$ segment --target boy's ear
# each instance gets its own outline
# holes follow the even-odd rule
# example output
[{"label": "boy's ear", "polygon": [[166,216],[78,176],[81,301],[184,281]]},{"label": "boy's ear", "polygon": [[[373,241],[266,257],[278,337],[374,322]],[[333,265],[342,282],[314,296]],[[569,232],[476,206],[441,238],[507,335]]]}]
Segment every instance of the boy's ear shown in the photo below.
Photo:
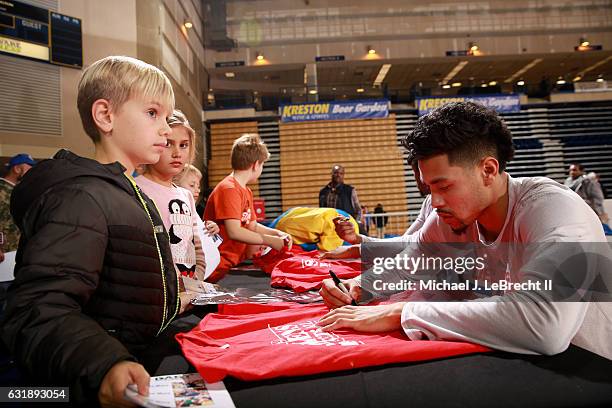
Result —
[{"label": "boy's ear", "polygon": [[105,99],[98,99],[92,104],[91,111],[92,116],[93,120],[96,125],[102,132],[106,133],[110,133],[113,128],[113,122],[111,106],[109,101]]}]

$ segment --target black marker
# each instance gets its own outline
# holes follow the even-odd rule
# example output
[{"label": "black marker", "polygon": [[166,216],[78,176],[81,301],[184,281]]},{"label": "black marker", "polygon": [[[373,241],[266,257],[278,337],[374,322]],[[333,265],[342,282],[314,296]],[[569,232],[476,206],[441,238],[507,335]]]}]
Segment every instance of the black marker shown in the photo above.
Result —
[{"label": "black marker", "polygon": [[[335,284],[339,289],[350,297],[350,293],[334,272],[330,269],[329,272],[330,275]],[[357,306],[357,304],[355,300],[351,298],[351,305],[356,306]]]}]

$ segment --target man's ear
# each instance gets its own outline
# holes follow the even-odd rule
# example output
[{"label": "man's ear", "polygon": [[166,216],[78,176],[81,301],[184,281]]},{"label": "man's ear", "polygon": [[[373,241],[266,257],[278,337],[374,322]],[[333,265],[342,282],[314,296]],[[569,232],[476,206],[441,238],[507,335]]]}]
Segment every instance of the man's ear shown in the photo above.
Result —
[{"label": "man's ear", "polygon": [[113,128],[113,118],[111,106],[109,101],[105,99],[98,99],[92,104],[91,111],[92,116],[93,120],[96,125],[102,132],[106,133],[110,133]]},{"label": "man's ear", "polygon": [[493,156],[488,156],[482,160],[481,164],[481,168],[483,179],[486,186],[491,185],[499,173],[499,163],[496,158],[492,157]]}]

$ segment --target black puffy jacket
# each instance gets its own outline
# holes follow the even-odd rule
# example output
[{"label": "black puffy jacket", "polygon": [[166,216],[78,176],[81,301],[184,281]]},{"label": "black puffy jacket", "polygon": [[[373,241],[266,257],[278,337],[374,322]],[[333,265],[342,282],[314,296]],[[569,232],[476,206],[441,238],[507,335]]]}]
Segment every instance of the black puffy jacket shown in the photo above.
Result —
[{"label": "black puffy jacket", "polygon": [[7,305],[1,329],[2,338],[34,381],[71,387],[71,401],[76,402],[93,397],[105,374],[116,362],[135,359],[139,352],[172,321],[179,308],[177,276],[174,269],[167,234],[154,204],[123,173],[125,169],[118,163],[105,165],[61,149],[53,159],[42,161],[29,171],[11,195],[11,212],[22,233],[18,251],[14,282],[8,290]]}]

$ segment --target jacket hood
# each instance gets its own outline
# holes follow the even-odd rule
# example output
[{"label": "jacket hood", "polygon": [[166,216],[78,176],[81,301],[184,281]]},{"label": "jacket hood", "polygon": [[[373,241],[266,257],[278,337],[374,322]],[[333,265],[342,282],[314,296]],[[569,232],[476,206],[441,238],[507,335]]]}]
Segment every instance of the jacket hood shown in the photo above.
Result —
[{"label": "jacket hood", "polygon": [[135,194],[132,186],[128,179],[122,175],[126,169],[118,162],[107,164],[102,164],[94,160],[79,156],[67,150],[63,149],[57,152],[52,159],[43,160],[27,172],[20,183],[15,186],[11,196],[11,213],[17,225],[21,225],[21,221],[32,203],[45,192],[56,185],[65,183],[72,179],[85,176],[92,177],[98,177],[116,185],[132,195]]}]

